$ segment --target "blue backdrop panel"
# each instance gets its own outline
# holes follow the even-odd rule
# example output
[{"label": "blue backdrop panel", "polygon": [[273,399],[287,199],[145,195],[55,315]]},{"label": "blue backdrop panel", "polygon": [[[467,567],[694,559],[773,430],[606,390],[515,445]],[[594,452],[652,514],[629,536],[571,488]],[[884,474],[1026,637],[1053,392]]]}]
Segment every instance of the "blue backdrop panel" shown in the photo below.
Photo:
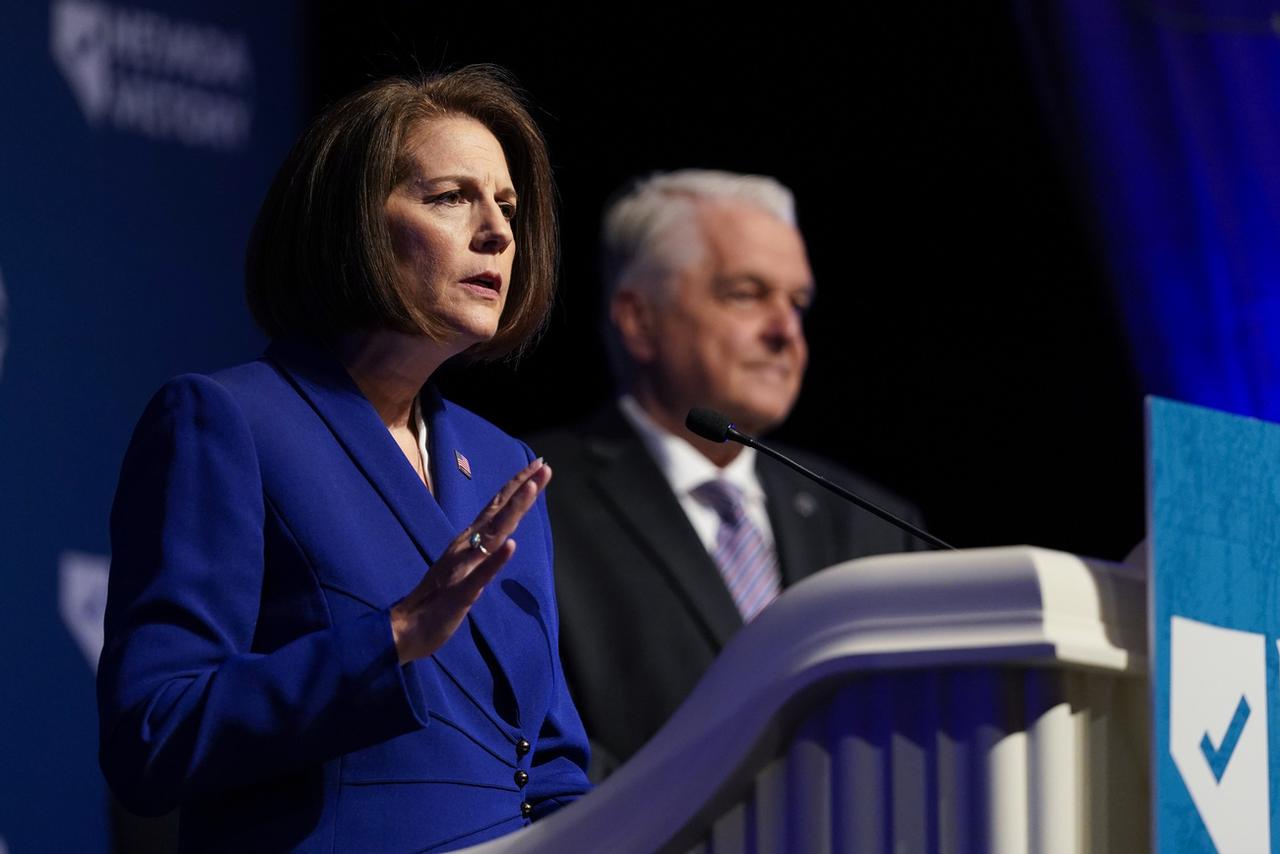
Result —
[{"label": "blue backdrop panel", "polygon": [[1270,0],[1023,0],[1017,5],[1049,118],[1055,124],[1066,157],[1078,170],[1112,273],[1146,391],[1244,414],[1280,420],[1280,187],[1280,111],[1274,107],[1280,87],[1280,32]]},{"label": "blue backdrop panel", "polygon": [[1280,742],[1280,665],[1276,646],[1280,635],[1280,426],[1152,397],[1148,403],[1149,483],[1149,544],[1152,560],[1151,605],[1154,658],[1156,839],[1161,852],[1250,851],[1280,851],[1275,827],[1280,795],[1276,785]]},{"label": "blue backdrop panel", "polygon": [[165,378],[181,371],[211,369],[255,354],[262,344],[242,304],[243,247],[261,197],[297,130],[301,98],[298,11],[294,3],[51,0],[8,4],[0,34],[3,124],[0,145],[0,538],[0,851],[104,851],[106,844],[106,792],[96,765],[97,740],[93,688],[107,551],[107,516],[124,444],[148,397]]}]

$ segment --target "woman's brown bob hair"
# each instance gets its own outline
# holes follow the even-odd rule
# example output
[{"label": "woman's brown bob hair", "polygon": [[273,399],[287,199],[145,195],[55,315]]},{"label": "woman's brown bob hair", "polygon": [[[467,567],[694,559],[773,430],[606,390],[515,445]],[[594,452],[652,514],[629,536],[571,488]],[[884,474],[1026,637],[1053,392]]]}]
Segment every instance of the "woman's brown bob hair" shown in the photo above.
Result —
[{"label": "woman's brown bob hair", "polygon": [[246,295],[254,320],[271,336],[301,336],[328,343],[344,332],[382,328],[439,339],[449,331],[420,307],[395,274],[394,257],[385,217],[384,203],[409,166],[404,146],[417,124],[444,116],[470,116],[486,126],[501,143],[519,200],[519,214],[513,223],[516,252],[508,295],[495,337],[468,350],[468,357],[483,360],[521,352],[540,332],[553,301],[558,246],[553,182],[545,142],[513,81],[503,70],[492,66],[471,66],[443,75],[420,79],[391,78],[376,82],[326,108],[294,146],[268,190],[250,239],[246,262]]}]

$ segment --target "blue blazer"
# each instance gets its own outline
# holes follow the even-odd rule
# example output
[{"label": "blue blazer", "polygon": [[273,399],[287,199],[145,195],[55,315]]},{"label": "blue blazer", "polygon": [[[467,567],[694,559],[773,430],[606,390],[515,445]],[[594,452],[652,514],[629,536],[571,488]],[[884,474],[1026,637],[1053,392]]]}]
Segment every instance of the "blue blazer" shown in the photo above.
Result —
[{"label": "blue blazer", "polygon": [[516,829],[586,791],[587,740],[562,676],[551,568],[552,546],[544,501],[539,501],[516,530],[517,550],[451,639],[430,658],[399,667],[390,629],[389,608],[415,586],[437,556],[533,454],[480,417],[423,390],[435,494],[428,493],[367,400],[332,356],[302,343],[276,343],[257,361],[215,374],[182,376],[166,384],[148,405],[126,454],[111,519],[112,555],[104,648],[98,675],[101,767],[117,796],[132,811],[153,815],[181,806],[180,837],[183,850],[251,851],[408,852],[460,848]]}]

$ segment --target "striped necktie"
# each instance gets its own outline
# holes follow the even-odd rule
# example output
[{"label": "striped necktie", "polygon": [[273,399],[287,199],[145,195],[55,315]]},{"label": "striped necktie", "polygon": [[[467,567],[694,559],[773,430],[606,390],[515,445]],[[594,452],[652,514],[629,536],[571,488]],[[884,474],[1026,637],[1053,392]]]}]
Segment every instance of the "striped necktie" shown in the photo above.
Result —
[{"label": "striped necktie", "polygon": [[778,596],[781,590],[781,580],[776,555],[744,511],[742,492],[737,486],[716,478],[700,485],[690,492],[695,498],[715,511],[720,519],[713,558],[744,621],[749,621]]}]

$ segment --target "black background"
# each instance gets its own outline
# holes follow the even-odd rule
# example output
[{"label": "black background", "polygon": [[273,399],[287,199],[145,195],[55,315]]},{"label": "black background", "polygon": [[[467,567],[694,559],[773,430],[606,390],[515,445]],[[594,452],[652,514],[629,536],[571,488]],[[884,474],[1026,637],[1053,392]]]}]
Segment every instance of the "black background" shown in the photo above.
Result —
[{"label": "black background", "polygon": [[772,174],[794,189],[818,284],[818,299],[808,321],[812,363],[797,410],[777,434],[866,473],[921,504],[934,532],[960,546],[1029,543],[1110,558],[1121,558],[1143,535],[1141,390],[1090,224],[1088,200],[1076,195],[1068,154],[1049,135],[1011,9],[1001,4],[943,4],[923,12],[887,5],[822,15],[790,4],[754,15],[737,6],[640,12],[601,5],[577,12],[397,2],[328,5],[308,13],[312,110],[377,76],[492,61],[510,69],[528,90],[551,147],[562,202],[563,252],[560,298],[549,334],[522,364],[451,370],[443,382],[448,395],[517,434],[581,416],[608,396],[610,388],[597,328],[596,234],[603,202],[627,178],[652,171],[693,166]]}]

